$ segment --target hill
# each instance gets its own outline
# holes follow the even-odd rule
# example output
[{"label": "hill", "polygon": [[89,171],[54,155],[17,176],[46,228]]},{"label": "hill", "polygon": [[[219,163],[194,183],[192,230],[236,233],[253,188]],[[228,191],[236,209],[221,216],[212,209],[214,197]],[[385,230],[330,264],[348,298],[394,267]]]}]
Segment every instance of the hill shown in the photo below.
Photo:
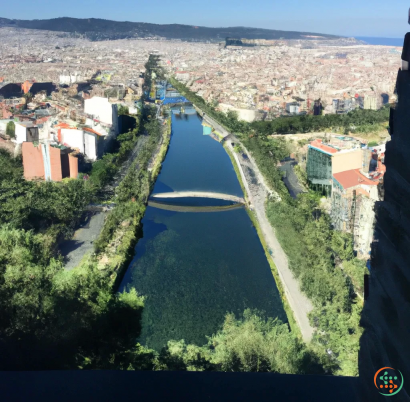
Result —
[{"label": "hill", "polygon": [[85,19],[63,17],[59,18],[42,20],[16,20],[0,18],[0,26],[10,26],[29,29],[34,29],[66,32],[74,34],[81,34],[92,40],[120,39],[129,38],[152,38],[159,37],[169,39],[177,39],[189,41],[205,41],[218,42],[223,41],[228,37],[235,38],[258,39],[321,39],[325,40],[341,38],[338,36],[313,33],[275,30],[256,28],[239,27],[213,28],[197,26],[176,24],[156,24],[124,21],[124,22],[93,18]]}]

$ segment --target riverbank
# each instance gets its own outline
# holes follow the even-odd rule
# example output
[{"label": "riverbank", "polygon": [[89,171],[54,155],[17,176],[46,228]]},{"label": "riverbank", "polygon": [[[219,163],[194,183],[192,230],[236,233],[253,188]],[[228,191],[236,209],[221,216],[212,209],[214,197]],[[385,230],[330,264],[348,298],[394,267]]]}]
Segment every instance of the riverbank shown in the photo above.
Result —
[{"label": "riverbank", "polygon": [[[245,186],[250,209],[247,209],[249,215],[258,234],[273,275],[275,279],[291,329],[306,342],[310,340],[313,332],[308,320],[308,314],[313,308],[310,302],[301,292],[298,284],[294,278],[287,265],[287,260],[267,219],[265,208],[268,195],[266,190],[255,175],[250,174],[252,167],[241,164],[241,160],[229,144],[225,146],[234,156],[233,161],[236,166],[235,171],[240,172],[240,178],[244,178]],[[279,262],[281,269],[279,269],[275,261]]]},{"label": "riverbank", "polygon": [[[65,269],[70,270],[81,264],[87,254],[91,255],[94,250],[94,243],[98,238],[104,227],[107,211],[99,208],[92,213],[88,212],[85,222],[75,232],[72,238],[63,242],[60,246],[60,253],[63,257],[65,262]],[[106,201],[102,201],[108,206],[112,202],[105,194],[114,195],[116,189],[125,177],[137,157],[143,148],[149,137],[145,135],[138,136],[136,144],[129,157],[118,170],[117,174],[114,177],[112,183],[107,183],[101,193]]]},{"label": "riverbank", "polygon": [[162,125],[154,119],[147,124],[148,139],[130,167],[128,172],[118,186],[116,200],[117,204],[107,216],[102,230],[94,245],[95,255],[89,258],[97,265],[98,269],[110,276],[113,288],[117,288],[128,265],[134,255],[134,248],[138,241],[142,237],[141,222],[145,212],[149,195],[159,173],[169,145],[171,134],[170,118]]},{"label": "riverbank", "polygon": [[[296,333],[300,333],[305,342],[310,342],[314,331],[309,321],[309,313],[313,310],[313,306],[310,300],[302,293],[298,281],[290,270],[287,258],[266,215],[266,203],[269,197],[280,200],[279,195],[267,185],[253,158],[236,136],[235,136],[207,115],[206,122],[211,125],[229,139],[224,142],[224,148],[230,152],[230,156],[236,173],[244,189],[251,210],[249,212],[256,228],[261,242],[263,246],[274,277],[281,295],[284,305],[290,325],[299,329]],[[231,142],[241,146],[244,151],[242,155],[238,155],[233,148]],[[196,106],[197,110],[201,110]]]}]

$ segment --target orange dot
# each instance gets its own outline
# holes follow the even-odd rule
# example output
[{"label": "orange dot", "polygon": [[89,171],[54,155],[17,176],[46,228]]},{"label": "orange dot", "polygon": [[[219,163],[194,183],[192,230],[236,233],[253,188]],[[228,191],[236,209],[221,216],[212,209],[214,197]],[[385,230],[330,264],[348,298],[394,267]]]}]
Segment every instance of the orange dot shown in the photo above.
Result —
[{"label": "orange dot", "polygon": [[380,388],[383,388],[383,385],[380,385]]},{"label": "orange dot", "polygon": [[390,388],[393,388],[393,385],[390,385]]}]

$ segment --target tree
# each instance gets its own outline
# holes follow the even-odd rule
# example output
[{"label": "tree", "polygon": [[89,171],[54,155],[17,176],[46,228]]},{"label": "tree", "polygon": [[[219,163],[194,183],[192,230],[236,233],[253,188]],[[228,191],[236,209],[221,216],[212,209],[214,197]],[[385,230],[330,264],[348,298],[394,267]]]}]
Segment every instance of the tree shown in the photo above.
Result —
[{"label": "tree", "polygon": [[29,103],[33,97],[33,94],[30,92],[28,92],[23,95],[26,100],[26,103]]},{"label": "tree", "polygon": [[118,107],[118,115],[128,115],[129,113],[129,108],[126,106],[120,104]]},{"label": "tree", "polygon": [[6,130],[6,134],[12,138],[15,138],[15,123],[12,121],[11,121],[7,123]]},{"label": "tree", "polygon": [[242,153],[242,147],[238,144],[237,143],[234,147],[234,151],[237,153]]},{"label": "tree", "polygon": [[133,288],[128,292],[118,294],[113,292],[110,278],[98,269],[96,263],[92,260],[87,261],[81,266],[72,271],[65,271],[61,262],[52,258],[52,250],[46,235],[15,229],[4,225],[0,229],[0,355],[0,369],[58,369],[84,367],[91,368],[127,368],[131,362],[135,368],[139,368],[138,364],[146,365],[147,361],[140,356],[151,353],[135,344],[135,340],[139,335],[141,328],[140,322],[144,301]]},{"label": "tree", "polygon": [[194,345],[186,345],[184,341],[169,341],[166,350],[162,352],[159,359],[164,363],[168,369],[187,369],[192,371],[213,370],[228,372],[238,371],[255,372],[269,372],[295,374],[320,374],[324,372],[319,363],[314,353],[308,350],[304,344],[289,330],[288,325],[276,319],[262,319],[259,312],[246,309],[240,319],[236,319],[234,314],[227,314],[221,330],[209,337],[208,344],[201,347]]}]

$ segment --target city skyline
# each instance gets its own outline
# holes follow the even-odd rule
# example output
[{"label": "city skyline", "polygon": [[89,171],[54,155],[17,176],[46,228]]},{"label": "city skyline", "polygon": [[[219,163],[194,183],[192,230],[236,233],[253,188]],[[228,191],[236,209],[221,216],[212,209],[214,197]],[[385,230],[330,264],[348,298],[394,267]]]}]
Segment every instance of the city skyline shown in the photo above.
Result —
[{"label": "city skyline", "polygon": [[392,5],[381,0],[357,2],[353,0],[346,0],[342,6],[320,0],[308,5],[297,0],[291,0],[285,3],[275,1],[255,0],[250,8],[249,3],[244,4],[231,0],[223,2],[211,0],[206,3],[194,1],[189,2],[189,8],[184,0],[176,0],[171,4],[162,0],[155,0],[147,4],[139,4],[137,11],[134,4],[129,0],[123,0],[121,9],[108,3],[103,4],[92,1],[84,4],[78,0],[72,0],[70,11],[57,4],[42,0],[34,8],[28,0],[22,0],[18,11],[11,3],[4,5],[1,17],[15,19],[45,19],[62,17],[85,18],[99,18],[120,21],[127,21],[163,24],[181,24],[214,27],[223,27],[244,26],[248,27],[295,31],[305,31],[346,36],[356,36],[400,38],[407,30],[407,18],[408,3],[403,0],[398,0]]}]

